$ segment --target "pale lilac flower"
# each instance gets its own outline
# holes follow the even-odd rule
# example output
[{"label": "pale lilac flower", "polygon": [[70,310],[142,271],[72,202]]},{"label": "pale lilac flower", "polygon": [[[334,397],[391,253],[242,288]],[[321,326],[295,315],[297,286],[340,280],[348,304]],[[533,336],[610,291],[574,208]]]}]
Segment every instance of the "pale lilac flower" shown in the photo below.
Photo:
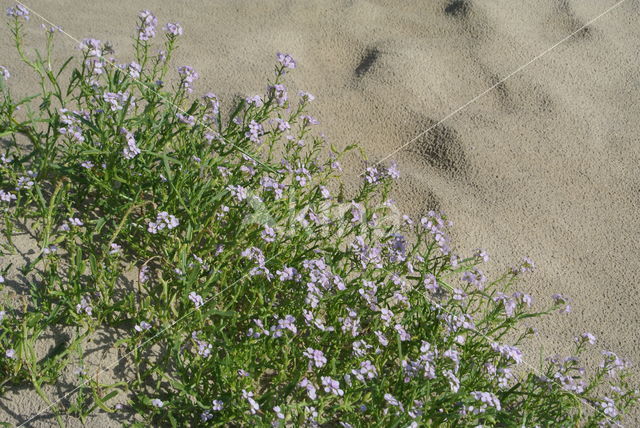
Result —
[{"label": "pale lilac flower", "polygon": [[400,407],[398,408],[403,409],[403,405],[392,395],[388,393],[387,392],[384,396],[385,401],[390,405],[396,407]]},{"label": "pale lilac flower", "polygon": [[188,297],[194,304],[196,309],[200,308],[204,303],[204,301],[202,297],[194,292],[191,292]]},{"label": "pale lilac flower", "polygon": [[322,376],[321,379],[322,384],[324,387],[324,392],[331,393],[335,395],[340,396],[344,395],[344,390],[340,389],[340,385],[339,381],[335,380],[328,376]]},{"label": "pale lilac flower", "polygon": [[76,305],[76,311],[79,315],[83,312],[90,316],[92,315],[92,307],[90,304],[90,299],[87,297],[82,297],[80,303]]},{"label": "pale lilac flower", "polygon": [[280,281],[299,281],[300,277],[300,276],[295,268],[291,267],[286,267],[286,266],[281,270],[276,271],[276,272],[279,276]]},{"label": "pale lilac flower", "polygon": [[377,337],[380,344],[384,347],[386,347],[388,344],[389,343],[387,339],[382,332],[378,331],[376,331],[374,332]]},{"label": "pale lilac flower", "polygon": [[227,188],[230,192],[236,199],[239,203],[247,198],[247,193],[245,188],[239,185],[235,186],[231,185],[227,187]]},{"label": "pale lilac flower", "polygon": [[138,279],[140,283],[145,283],[148,279],[149,278],[147,274],[148,274],[149,266],[145,265],[139,271]]},{"label": "pale lilac flower", "polygon": [[286,121],[282,119],[278,118],[274,119],[274,120],[277,124],[278,131],[279,130],[283,132],[288,130],[291,129],[291,125]]},{"label": "pale lilac flower", "polygon": [[596,342],[596,337],[592,334],[588,332],[586,332],[575,338],[575,341],[579,343],[583,342],[587,342],[593,346]]},{"label": "pale lilac flower", "polygon": [[360,363],[360,368],[352,370],[352,374],[359,380],[363,382],[374,378],[378,376],[377,368],[372,364],[370,360],[366,360]]},{"label": "pale lilac flower", "polygon": [[83,222],[80,219],[76,218],[71,218],[71,217],[67,219],[71,225],[76,226],[78,227],[83,226]]},{"label": "pale lilac flower", "polygon": [[389,326],[394,316],[394,314],[391,310],[386,308],[382,308],[380,311],[381,315],[380,316],[385,326]]},{"label": "pale lilac flower", "polygon": [[451,370],[445,370],[444,369],[443,374],[448,379],[451,391],[455,393],[457,393],[459,389],[460,385],[460,381],[459,380]]},{"label": "pale lilac flower", "polygon": [[398,332],[401,341],[406,341],[411,340],[411,334],[407,333],[403,326],[401,324],[396,324],[394,327],[397,332]]},{"label": "pale lilac flower", "polygon": [[14,359],[16,358],[15,353],[17,352],[13,349],[9,349],[5,352],[5,356],[10,359]]},{"label": "pale lilac flower", "polygon": [[400,173],[398,169],[397,164],[396,162],[392,162],[390,166],[387,168],[386,173],[387,176],[394,180],[396,180],[400,178]]},{"label": "pale lilac flower", "polygon": [[242,396],[248,401],[250,408],[250,410],[249,408],[251,414],[256,414],[260,407],[259,405],[253,398],[254,395],[253,392],[247,392],[247,391],[243,389],[242,392]]},{"label": "pale lilac flower", "polygon": [[9,71],[6,67],[2,66],[0,66],[0,75],[5,81],[9,79],[11,76]]},{"label": "pale lilac flower", "polygon": [[268,87],[269,94],[274,97],[279,107],[283,107],[288,99],[288,95],[287,90],[285,86],[281,84],[277,84]]},{"label": "pale lilac flower", "polygon": [[316,392],[317,390],[316,386],[305,377],[301,381],[298,385],[299,387],[307,389],[307,393],[310,399],[315,400],[317,396]]},{"label": "pale lilac flower", "polygon": [[603,413],[609,417],[614,419],[617,415],[618,417],[618,412],[615,406],[615,401],[608,397],[604,397],[602,402],[599,403],[600,407],[603,409]]},{"label": "pale lilac flower", "polygon": [[150,233],[155,234],[166,227],[166,228],[170,230],[177,227],[179,224],[179,220],[173,215],[171,215],[166,212],[162,211],[157,214],[156,222],[150,222],[147,229]]},{"label": "pale lilac flower", "polygon": [[157,18],[148,10],[142,10],[138,15],[141,19],[141,23],[138,27],[139,39],[143,41],[147,41],[156,36],[156,32]]},{"label": "pale lilac flower", "polygon": [[13,194],[9,192],[5,192],[2,190],[0,190],[0,201],[9,202],[12,200],[14,200],[18,198]]},{"label": "pale lilac flower", "polygon": [[278,61],[282,64],[284,68],[288,68],[293,69],[296,67],[296,63],[292,57],[288,54],[281,53],[277,53],[276,57]]},{"label": "pale lilac flower", "polygon": [[322,367],[328,362],[322,351],[318,350],[314,350],[313,348],[306,348],[308,349],[302,354],[311,360],[309,363],[311,367],[312,364],[318,367]]},{"label": "pale lilac flower", "polygon": [[183,34],[183,30],[180,24],[178,23],[167,23],[164,28],[165,31],[170,35],[175,36],[179,36]]},{"label": "pale lilac flower", "polygon": [[224,405],[223,401],[219,400],[215,399],[217,400],[213,400],[212,405],[212,410],[216,411],[220,411],[223,409]]},{"label": "pale lilac flower", "polygon": [[261,143],[260,136],[264,134],[263,128],[261,124],[253,120],[249,123],[249,128],[245,135],[248,138],[253,142],[257,144]]},{"label": "pale lilac flower", "polygon": [[[35,175],[31,174],[31,177],[25,176],[19,177],[17,183],[16,189],[31,189],[34,185],[35,183],[31,178]],[[32,172],[32,171],[28,171],[28,173],[33,173]]]},{"label": "pale lilac flower", "polygon": [[144,330],[148,330],[152,328],[152,325],[149,323],[145,321],[141,321],[140,324],[135,325],[134,328],[137,332],[141,332]]},{"label": "pale lilac flower", "polygon": [[560,309],[560,313],[570,313],[571,311],[571,306],[568,304],[570,300],[561,294],[555,294],[551,296],[553,300],[555,305],[567,305],[562,309]]},{"label": "pale lilac flower", "polygon": [[309,124],[312,125],[317,125],[320,123],[317,119],[312,116],[308,115],[301,115],[299,116],[305,126]]},{"label": "pale lilac flower", "polygon": [[191,126],[195,125],[195,117],[191,115],[184,115],[181,113],[177,113],[176,116],[180,122],[184,123]]},{"label": "pale lilac flower", "polygon": [[284,420],[285,418],[285,416],[280,406],[275,406],[274,405],[273,410],[276,414],[276,417],[279,419]]},{"label": "pale lilac flower", "polygon": [[103,98],[110,106],[111,111],[117,111],[122,110],[124,106],[128,103],[132,106],[136,105],[133,98],[128,91],[124,92],[119,92],[115,93],[111,92],[107,92],[103,94]]},{"label": "pale lilac flower", "polygon": [[501,354],[505,358],[511,359],[517,364],[522,363],[523,359],[523,355],[521,351],[516,347],[508,345],[501,345],[495,342],[491,344],[491,348],[496,352]]},{"label": "pale lilac flower", "polygon": [[109,252],[109,254],[116,254],[120,252],[121,248],[121,246],[115,243],[111,243],[110,245],[111,249]]},{"label": "pale lilac flower", "polygon": [[19,5],[14,6],[16,7],[10,7],[6,9],[7,15],[7,16],[16,18],[16,19],[20,18],[24,18],[27,22],[30,18],[29,14],[29,10],[24,7],[25,6]]},{"label": "pale lilac flower", "polygon": [[130,160],[134,158],[141,153],[140,149],[137,147],[136,142],[134,135],[125,128],[121,128],[120,133],[124,135],[127,142],[127,145],[123,149],[123,155],[125,159]]},{"label": "pale lilac flower", "polygon": [[519,266],[515,267],[512,268],[512,272],[514,275],[521,274],[533,271],[535,269],[535,265],[533,261],[533,260],[528,257],[524,257],[521,262]]},{"label": "pale lilac flower", "polygon": [[316,99],[315,98],[311,93],[310,93],[302,90],[298,92],[298,95],[306,102],[310,102]]},{"label": "pale lilac flower", "polygon": [[42,249],[43,253],[47,255],[50,254],[57,252],[57,246],[53,245],[50,246]]},{"label": "pale lilac flower", "polygon": [[154,398],[156,399],[152,399],[151,402],[152,405],[158,408],[162,408],[164,405],[163,401],[160,400],[160,399]]},{"label": "pale lilac flower", "polygon": [[181,82],[180,86],[186,90],[189,94],[193,91],[192,86],[193,82],[199,78],[199,74],[190,66],[181,66],[177,69],[180,76]]},{"label": "pale lilac flower", "polygon": [[90,161],[85,161],[81,163],[81,165],[83,168],[90,169],[94,167],[94,164]]},{"label": "pale lilac flower", "polygon": [[256,96],[248,97],[244,100],[248,103],[246,104],[252,105],[258,108],[263,107],[264,103],[262,99],[259,95],[254,95]]},{"label": "pale lilac flower", "polygon": [[205,410],[205,411],[201,413],[200,417],[202,422],[206,422],[212,419],[213,417],[210,410]]},{"label": "pale lilac flower", "polygon": [[141,74],[142,69],[141,65],[135,62],[130,62],[127,66],[128,73],[131,78],[136,79],[140,77],[140,72]]},{"label": "pale lilac flower", "polygon": [[494,407],[497,411],[501,410],[501,404],[499,400],[495,394],[488,392],[476,391],[471,392],[471,396],[475,399],[489,406]]},{"label": "pale lilac flower", "polygon": [[295,325],[295,318],[291,315],[287,315],[282,319],[278,320],[278,328],[281,329],[287,329],[294,333],[295,335],[297,332],[297,328]]}]

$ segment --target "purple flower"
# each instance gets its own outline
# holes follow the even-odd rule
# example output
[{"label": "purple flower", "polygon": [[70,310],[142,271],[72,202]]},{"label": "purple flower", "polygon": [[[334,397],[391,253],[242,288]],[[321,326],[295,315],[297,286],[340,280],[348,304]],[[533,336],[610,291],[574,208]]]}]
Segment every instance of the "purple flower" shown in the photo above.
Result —
[{"label": "purple flower", "polygon": [[251,414],[256,414],[260,407],[259,405],[253,398],[254,395],[253,392],[247,392],[247,391],[243,389],[242,392],[242,396],[248,401],[250,408],[250,410],[249,408]]},{"label": "purple flower", "polygon": [[488,392],[476,391],[471,392],[471,396],[475,399],[483,403],[492,407],[496,408],[496,410],[501,410],[501,404],[499,400],[495,394]]},{"label": "purple flower", "polygon": [[288,95],[287,90],[285,86],[281,84],[276,84],[268,87],[269,94],[274,98],[279,106],[283,107],[288,99]]},{"label": "purple flower", "polygon": [[283,420],[285,419],[285,415],[284,415],[280,406],[275,406],[274,405],[273,410],[276,414],[276,417],[279,419]]},{"label": "purple flower", "polygon": [[265,242],[274,242],[275,240],[276,234],[274,229],[267,225],[265,225],[263,230],[261,234],[262,238]]},{"label": "purple flower", "polygon": [[0,75],[5,81],[9,79],[10,78],[10,74],[9,70],[5,67],[4,66],[0,66]]},{"label": "purple flower", "polygon": [[223,409],[224,405],[223,401],[219,400],[213,400],[212,405],[212,410],[216,411],[220,411]]},{"label": "purple flower", "polygon": [[204,303],[204,301],[202,297],[194,292],[190,292],[188,296],[189,300],[191,300],[194,304],[196,309],[199,309]]},{"label": "purple flower", "polygon": [[575,341],[579,343],[587,342],[593,346],[596,342],[596,337],[592,334],[588,332],[586,332],[575,338]]},{"label": "purple flower", "polygon": [[559,306],[563,305],[567,305],[562,309],[559,311],[562,313],[570,313],[571,311],[571,306],[568,304],[570,300],[561,294],[555,294],[551,296],[554,301],[554,304]]},{"label": "purple flower", "polygon": [[317,390],[316,386],[312,383],[305,377],[301,381],[298,385],[299,387],[307,389],[307,393],[310,399],[315,400],[317,396],[316,392]]},{"label": "purple flower", "polygon": [[180,24],[178,23],[167,23],[164,28],[168,35],[176,37],[177,36],[179,36],[183,34],[183,30]]},{"label": "purple flower", "polygon": [[617,415],[618,417],[618,412],[615,406],[615,402],[611,398],[605,397],[604,397],[602,402],[599,403],[600,407],[603,409],[603,413],[609,417],[614,419]]},{"label": "purple flower", "polygon": [[0,201],[9,202],[13,199],[14,200],[18,198],[13,194],[9,192],[5,192],[2,190],[0,190]]},{"label": "purple flower", "polygon": [[522,363],[523,359],[523,355],[521,351],[517,348],[513,346],[507,345],[501,345],[495,342],[491,344],[491,348],[496,352],[501,354],[505,358],[513,360],[517,364]]},{"label": "purple flower", "polygon": [[87,56],[92,57],[102,57],[102,52],[101,41],[96,39],[90,38],[84,38],[79,45],[79,49],[86,50]]},{"label": "purple flower", "polygon": [[206,422],[212,419],[213,419],[213,415],[212,415],[210,410],[205,410],[205,411],[201,413],[200,417],[202,422]]},{"label": "purple flower", "polygon": [[261,143],[260,137],[264,132],[263,128],[261,124],[253,120],[249,123],[249,128],[245,135],[247,137],[253,142],[257,144]]},{"label": "purple flower", "polygon": [[310,102],[316,99],[315,98],[311,93],[310,93],[302,90],[298,92],[298,95],[306,102]]},{"label": "purple flower", "polygon": [[385,401],[391,405],[391,406],[398,407],[402,409],[403,409],[402,403],[401,403],[392,395],[388,393],[387,392],[384,396]]},{"label": "purple flower", "polygon": [[317,119],[309,115],[301,115],[300,118],[303,122],[304,127],[305,126],[309,124],[312,125],[316,125],[320,123]]},{"label": "purple flower", "polygon": [[280,281],[298,281],[300,277],[300,276],[295,268],[291,267],[285,267],[281,270],[276,271],[276,272],[279,276]]},{"label": "purple flower", "polygon": [[309,363],[311,367],[312,363],[316,367],[321,367],[323,366],[328,362],[322,351],[318,350],[314,350],[313,348],[306,348],[308,349],[302,354],[311,360]]},{"label": "purple flower", "polygon": [[180,122],[184,123],[188,125],[193,126],[195,123],[195,117],[191,115],[184,115],[181,113],[177,113],[176,116]]},{"label": "purple flower", "polygon": [[352,374],[359,380],[363,382],[369,379],[373,379],[373,378],[377,377],[378,373],[376,367],[372,364],[370,360],[367,360],[360,363],[360,368],[352,370]]},{"label": "purple flower", "polygon": [[151,400],[151,403],[154,407],[161,408],[165,405],[164,404],[162,400],[156,398]]},{"label": "purple flower", "polygon": [[167,213],[167,212],[158,212],[157,217],[155,222],[150,222],[148,225],[148,232],[155,234],[166,227],[169,230],[174,228],[179,225],[179,220],[174,216]]},{"label": "purple flower", "polygon": [[20,5],[16,5],[14,8],[10,7],[6,9],[7,16],[16,18],[16,19],[20,18],[24,18],[27,22],[29,19],[29,10],[24,7],[25,6]]},{"label": "purple flower", "polygon": [[296,67],[296,63],[292,57],[289,54],[277,53],[276,57],[279,63],[280,62],[284,68],[294,69]]},{"label": "purple flower", "polygon": [[237,200],[239,203],[247,198],[247,194],[246,189],[239,185],[235,186],[231,185],[226,188],[230,191],[230,192]]},{"label": "purple flower", "polygon": [[344,395],[344,390],[340,389],[340,385],[339,381],[335,380],[328,376],[322,376],[321,379],[322,384],[324,387],[324,392],[331,393],[335,395],[340,396]]},{"label": "purple flower", "polygon": [[199,74],[190,66],[181,66],[177,68],[181,81],[181,87],[185,88],[188,93],[192,93],[192,86],[193,82],[199,78]]},{"label": "purple flower", "polygon": [[460,381],[459,380],[451,370],[443,370],[443,375],[448,378],[449,383],[451,391],[455,393],[457,393],[459,389],[460,385]]},{"label": "purple flower", "polygon": [[69,223],[74,226],[81,227],[79,226],[83,226],[83,222],[80,219],[76,218],[69,218]]},{"label": "purple flower", "polygon": [[248,105],[252,105],[258,108],[263,107],[264,103],[262,99],[259,95],[254,95],[256,96],[248,97],[244,100],[246,101]]},{"label": "purple flower", "polygon": [[87,297],[82,297],[80,303],[76,305],[76,311],[79,315],[83,312],[90,316],[92,315],[92,307],[90,303],[90,299]]},{"label": "purple flower", "polygon": [[145,321],[141,321],[140,324],[134,326],[134,328],[137,332],[141,332],[144,330],[148,330],[152,328],[152,325],[149,323]]},{"label": "purple flower", "polygon": [[143,41],[147,41],[156,36],[156,32],[157,18],[148,10],[143,10],[137,15],[141,20],[140,24],[138,27],[139,39]]},{"label": "purple flower", "polygon": [[5,352],[5,356],[10,359],[14,359],[16,358],[15,353],[17,352],[13,349],[9,349]]},{"label": "purple flower", "polygon": [[125,159],[130,160],[136,157],[141,152],[137,145],[136,146],[136,141],[134,135],[125,128],[121,128],[120,133],[124,135],[127,143],[122,152]]}]

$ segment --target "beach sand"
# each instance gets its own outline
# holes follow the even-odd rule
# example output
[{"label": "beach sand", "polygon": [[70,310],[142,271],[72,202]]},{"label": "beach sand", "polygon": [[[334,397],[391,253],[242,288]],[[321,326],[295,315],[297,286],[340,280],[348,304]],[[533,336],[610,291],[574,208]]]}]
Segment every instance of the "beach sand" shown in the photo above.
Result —
[{"label": "beach sand", "polygon": [[[119,62],[132,61],[130,43],[139,9],[151,9],[162,22],[179,22],[186,29],[173,64],[193,66],[201,76],[195,91],[216,93],[230,109],[232,97],[263,93],[272,72],[276,52],[289,52],[299,63],[287,82],[291,88],[308,90],[318,97],[310,112],[320,120],[319,128],[336,146],[358,143],[368,154],[370,161],[380,160],[444,118],[449,118],[394,155],[402,174],[395,197],[402,210],[416,217],[433,208],[444,210],[453,222],[454,245],[462,255],[483,247],[493,258],[487,270],[494,275],[530,255],[538,269],[518,287],[546,304],[554,292],[571,297],[573,312],[538,323],[539,335],[524,358],[534,366],[543,357],[566,351],[573,336],[589,330],[599,338],[599,346],[640,363],[640,294],[637,283],[640,266],[640,101],[639,2],[628,0],[554,48],[549,49],[612,6],[613,0],[538,0],[534,2],[450,0],[434,1],[191,1],[187,3],[159,1],[95,2],[30,0],[26,4],[77,39],[91,37],[112,42]],[[19,92],[29,89],[5,28],[0,44],[0,63],[12,71],[11,85]],[[0,420],[14,422],[42,407],[42,401],[0,399]],[[353,186],[365,164],[354,155],[344,165],[348,182]],[[76,53],[77,42],[59,35],[58,53]],[[33,15],[30,33],[39,34],[40,19]],[[109,424],[101,415],[91,423]],[[524,64],[523,69],[496,85]]]}]

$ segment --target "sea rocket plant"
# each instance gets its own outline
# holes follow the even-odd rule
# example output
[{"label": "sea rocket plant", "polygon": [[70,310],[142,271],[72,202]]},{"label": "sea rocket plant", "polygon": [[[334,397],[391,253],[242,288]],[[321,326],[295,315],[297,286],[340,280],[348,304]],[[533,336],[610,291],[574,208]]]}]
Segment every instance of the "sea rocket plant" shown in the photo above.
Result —
[{"label": "sea rocket plant", "polygon": [[[341,161],[353,147],[339,150],[311,130],[319,121],[306,111],[314,95],[285,87],[285,75],[300,66],[290,54],[276,54],[276,73],[265,93],[246,95],[230,110],[210,91],[192,98],[199,75],[192,67],[170,65],[182,26],[166,23],[162,37],[157,37],[158,19],[151,11],[141,11],[134,32],[134,58],[104,58],[115,53],[108,44],[92,38],[82,40],[80,58],[72,73],[59,73],[64,66],[28,57],[23,42],[28,11],[18,6],[7,11],[20,58],[42,79],[37,98],[15,101],[8,85],[9,70],[0,67],[0,132],[7,141],[0,152],[0,210],[3,240],[0,247],[0,288],[29,281],[0,302],[0,373],[2,384],[43,391],[42,384],[55,384],[68,364],[77,367],[93,336],[113,331],[128,378],[108,383],[86,369],[69,400],[68,414],[84,418],[97,408],[111,410],[131,426],[503,426],[566,426],[620,423],[639,398],[627,379],[629,364],[609,350],[599,356],[600,362],[585,368],[581,358],[597,341],[589,332],[576,336],[574,356],[552,358],[533,368],[522,343],[533,333],[522,321],[568,311],[569,298],[556,294],[544,308],[527,294],[513,289],[519,277],[536,268],[529,258],[493,281],[477,266],[490,260],[486,251],[476,250],[469,258],[457,254],[449,235],[451,221],[433,210],[416,220],[399,212],[389,195],[400,175],[397,165],[369,165],[358,187],[348,191],[342,186]],[[14,251],[14,237],[26,223],[40,250],[19,271],[4,263],[4,255]],[[66,351],[38,360],[35,347],[46,328],[57,326],[74,330]],[[126,401],[127,415],[111,401],[117,396]],[[57,32],[45,31],[48,52]]]}]

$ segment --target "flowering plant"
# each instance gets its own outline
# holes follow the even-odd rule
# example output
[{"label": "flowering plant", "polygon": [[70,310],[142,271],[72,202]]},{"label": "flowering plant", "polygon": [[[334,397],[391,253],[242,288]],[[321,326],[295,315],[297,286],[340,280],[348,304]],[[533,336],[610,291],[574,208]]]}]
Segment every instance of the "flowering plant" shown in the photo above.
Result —
[{"label": "flowering plant", "polygon": [[[55,29],[46,30],[47,52],[32,59],[25,51],[23,27],[29,11],[19,6],[9,9],[10,26],[20,58],[37,73],[40,89],[39,95],[15,101],[6,83],[12,78],[8,68],[1,67],[0,135],[4,138],[0,168],[0,205],[3,221],[3,255],[16,254],[15,236],[26,227],[40,250],[20,270],[32,286],[0,301],[0,375],[3,386],[30,384],[44,398],[46,410],[87,418],[93,411],[115,412],[134,426],[160,425],[426,426],[558,426],[617,424],[639,397],[627,382],[628,364],[609,351],[590,374],[582,368],[579,357],[597,339],[588,332],[577,338],[575,355],[531,367],[519,347],[534,331],[521,325],[523,320],[568,310],[568,299],[557,294],[547,307],[534,309],[530,295],[511,290],[519,277],[535,267],[529,258],[491,282],[479,268],[489,257],[481,250],[466,258],[455,255],[448,233],[451,222],[442,214],[430,211],[418,221],[399,214],[388,194],[399,175],[396,165],[368,167],[358,190],[349,196],[341,187],[341,159],[353,146],[340,151],[312,132],[318,121],[306,112],[314,96],[304,91],[291,98],[283,78],[299,65],[290,55],[278,53],[274,77],[262,95],[249,96],[225,115],[215,94],[196,95],[199,74],[190,66],[170,67],[170,59],[184,30],[178,23],[166,23],[161,49],[154,51],[158,21],[151,11],[141,11],[134,41],[135,59],[118,65],[111,47],[97,39],[82,40],[79,66],[69,72],[72,57],[56,69],[50,62]],[[120,350],[124,378],[98,383],[98,376],[79,369],[76,387],[61,400],[44,392],[43,385],[54,384],[66,368],[83,364],[90,339],[109,329],[116,338],[110,344]],[[75,333],[64,351],[43,359],[36,358],[36,345],[49,326],[73,326]],[[19,279],[13,266],[0,266],[1,282]]]}]

